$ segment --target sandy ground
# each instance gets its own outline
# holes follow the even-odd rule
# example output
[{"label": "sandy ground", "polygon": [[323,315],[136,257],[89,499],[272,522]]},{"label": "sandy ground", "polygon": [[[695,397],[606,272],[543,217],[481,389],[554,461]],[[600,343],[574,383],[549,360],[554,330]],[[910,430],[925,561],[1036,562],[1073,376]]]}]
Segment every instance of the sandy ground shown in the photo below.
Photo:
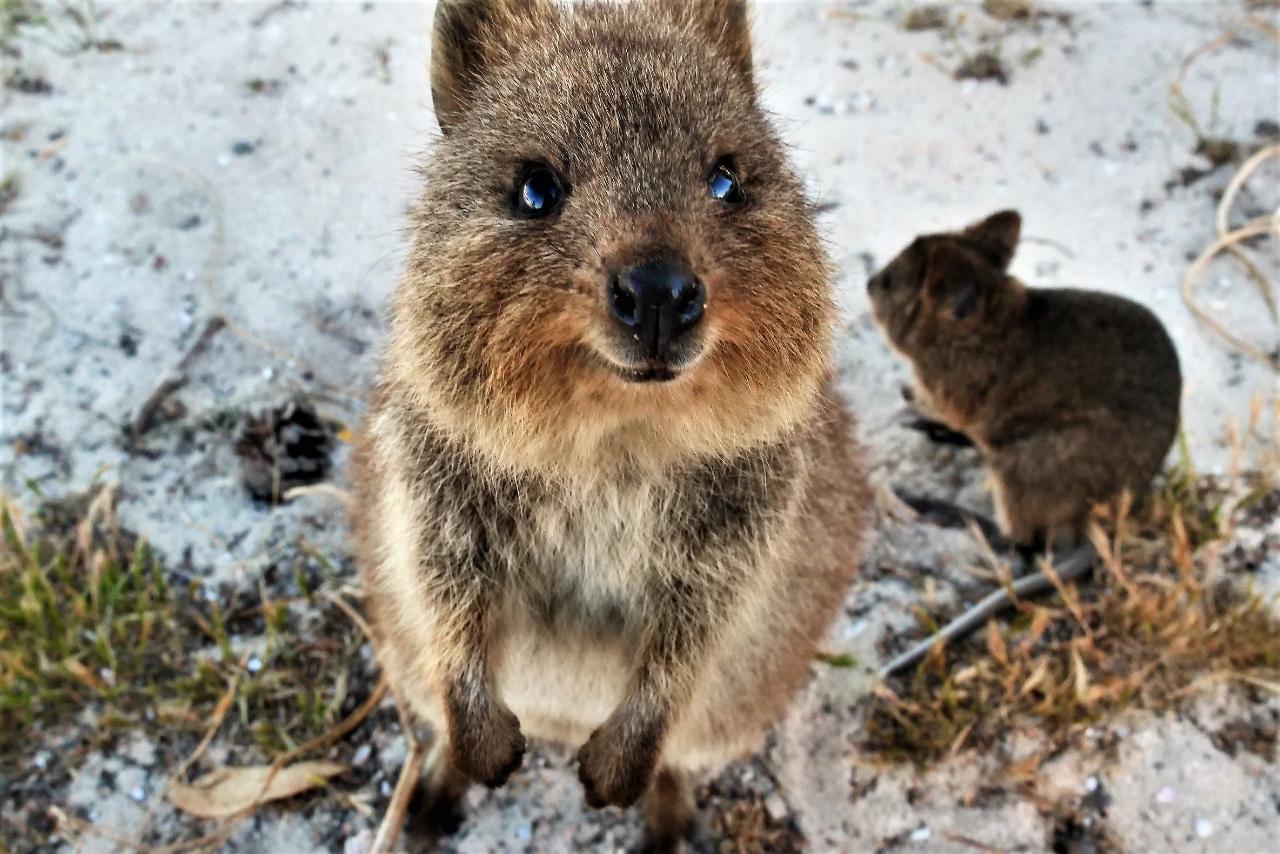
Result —
[{"label": "sandy ground", "polygon": [[[408,3],[100,3],[92,38],[118,41],[120,49],[66,49],[69,27],[22,37],[0,59],[9,85],[0,90],[0,176],[17,175],[21,191],[1,214],[0,488],[27,501],[83,490],[97,477],[120,484],[122,521],[194,574],[252,587],[278,551],[301,536],[334,556],[347,553],[338,505],[320,495],[269,510],[245,496],[232,447],[242,417],[306,391],[328,418],[355,426],[380,344],[382,311],[401,263],[406,209],[418,188],[413,167],[435,132],[426,77],[428,6]],[[1124,294],[1152,307],[1175,337],[1187,376],[1186,427],[1195,459],[1206,472],[1227,466],[1226,423],[1246,420],[1252,398],[1277,394],[1276,373],[1227,350],[1181,304],[1177,287],[1189,261],[1213,238],[1213,210],[1231,167],[1189,181],[1184,169],[1208,170],[1190,130],[1167,109],[1167,88],[1186,54],[1244,21],[1244,2],[1057,3],[1071,20],[1001,21],[957,3],[947,28],[908,33],[900,24],[906,3],[762,3],[755,28],[765,97],[823,211],[821,223],[836,262],[844,328],[837,353],[841,384],[859,415],[879,483],[904,483],[982,507],[986,501],[972,455],[936,450],[893,424],[905,371],[874,330],[863,288],[867,274],[920,232],[955,227],[1003,206],[1022,210],[1027,236],[1012,269],[1032,285],[1081,285]],[[815,667],[815,679],[760,759],[737,768],[723,785],[767,793],[769,813],[799,828],[812,851],[971,851],[976,841],[994,850],[1093,850],[1095,836],[1056,824],[1053,810],[1013,795],[981,795],[990,757],[968,757],[928,773],[868,766],[855,751],[858,705],[872,681],[864,669]],[[1275,757],[1215,747],[1214,722],[1235,715],[1280,715],[1275,703],[1241,711],[1224,693],[1185,715],[1135,714],[1110,722],[1042,772],[1039,786],[1104,826],[1123,850],[1264,851],[1280,828],[1280,772]],[[472,819],[452,843],[458,851],[620,849],[637,841],[635,817],[585,812],[567,755],[545,750],[503,792],[474,794]],[[1278,44],[1250,31],[1192,67],[1185,90],[1207,132],[1253,148],[1275,134],[1280,111]],[[129,836],[144,810],[131,790],[155,791],[165,769],[143,742],[81,758],[58,793],[72,808]],[[333,800],[304,812],[267,811],[238,831],[231,845],[241,851],[361,850],[375,819]],[[919,598],[923,574],[873,572],[852,591],[829,646],[874,664],[885,632],[914,624],[905,606]],[[867,567],[927,568],[942,600],[958,595],[972,551],[964,537],[886,521]],[[216,313],[235,323],[194,360],[176,415],[149,434],[142,452],[121,442],[121,428]],[[1233,267],[1211,267],[1206,302],[1261,347],[1275,347],[1276,334]],[[382,805],[405,748],[388,713],[361,794]],[[952,79],[963,58],[985,48],[999,51],[1009,82]],[[1259,579],[1280,580],[1280,521],[1251,532],[1266,548]],[[1275,208],[1277,172],[1267,172],[1241,200],[1252,216]]]}]

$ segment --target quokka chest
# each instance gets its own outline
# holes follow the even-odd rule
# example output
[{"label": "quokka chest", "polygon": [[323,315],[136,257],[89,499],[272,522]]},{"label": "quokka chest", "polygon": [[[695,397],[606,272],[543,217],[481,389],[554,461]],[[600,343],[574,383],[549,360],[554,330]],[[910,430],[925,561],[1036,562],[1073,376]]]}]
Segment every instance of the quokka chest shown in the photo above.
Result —
[{"label": "quokka chest", "polygon": [[626,633],[638,627],[654,603],[650,599],[671,579],[684,574],[714,572],[727,564],[749,563],[758,546],[772,535],[791,490],[781,488],[776,480],[753,471],[749,476],[688,477],[660,483],[610,484],[570,495],[549,496],[527,507],[514,549],[508,552],[513,604],[526,610],[539,623],[558,630],[577,628],[591,634]]},{"label": "quokka chest", "polygon": [[645,593],[660,562],[669,559],[667,544],[658,533],[671,524],[650,488],[614,489],[587,492],[576,498],[564,496],[526,508],[528,513],[519,533],[520,544],[514,557],[521,565],[510,565],[514,605],[528,611],[536,622],[558,630],[579,629],[592,634],[621,632],[634,623],[643,610]]}]

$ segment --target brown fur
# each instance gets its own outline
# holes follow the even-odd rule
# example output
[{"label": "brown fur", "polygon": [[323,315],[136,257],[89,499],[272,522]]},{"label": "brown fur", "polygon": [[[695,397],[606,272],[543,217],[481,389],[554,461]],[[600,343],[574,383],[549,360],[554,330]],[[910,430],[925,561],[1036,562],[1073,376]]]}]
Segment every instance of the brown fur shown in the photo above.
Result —
[{"label": "brown fur", "polygon": [[[756,100],[743,2],[731,0],[558,7],[535,0],[453,0],[437,12],[432,89],[444,132],[425,167],[427,190],[414,216],[415,243],[395,300],[386,366],[356,457],[358,546],[380,660],[400,694],[447,741],[432,778],[501,784],[521,760],[526,735],[580,746],[579,771],[589,803],[628,805],[650,790],[650,831],[659,843],[689,824],[687,772],[711,768],[753,748],[806,677],[815,647],[859,563],[868,497],[850,418],[829,385],[832,297],[826,262],[807,203]],[[610,274],[657,252],[683,256],[707,289],[706,309],[678,378],[666,383],[631,383],[612,367],[620,341],[603,299]],[[512,216],[513,186],[529,161],[550,163],[564,175],[568,193],[557,215],[535,221]],[[723,156],[731,156],[748,201],[731,211],[706,194],[706,175]]]},{"label": "brown fur", "polygon": [[1172,445],[1179,419],[1181,379],[1177,354],[1162,324],[1148,309],[1127,299],[1091,291],[1064,289],[1029,289],[1006,272],[1019,239],[1020,219],[1015,211],[1002,211],[957,233],[920,236],[867,284],[875,315],[891,344],[913,363],[917,383],[913,404],[927,415],[972,438],[985,455],[993,478],[998,520],[1003,531],[1018,545],[1038,545],[1081,534],[1092,504],[1112,499],[1123,492],[1144,493]]}]

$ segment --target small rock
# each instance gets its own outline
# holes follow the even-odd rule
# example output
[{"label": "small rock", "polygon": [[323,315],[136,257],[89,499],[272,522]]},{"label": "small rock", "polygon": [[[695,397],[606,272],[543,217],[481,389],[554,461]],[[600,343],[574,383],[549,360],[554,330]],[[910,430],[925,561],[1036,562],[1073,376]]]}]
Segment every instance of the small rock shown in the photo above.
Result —
[{"label": "small rock", "polygon": [[776,822],[781,822],[785,820],[789,812],[785,801],[778,792],[772,792],[765,798],[764,805],[765,810],[770,820]]},{"label": "small rock", "polygon": [[361,767],[367,763],[372,753],[372,747],[368,744],[364,744],[359,747],[353,755],[351,762],[352,766],[357,767]]},{"label": "small rock", "polygon": [[246,156],[253,153],[255,149],[254,144],[246,141],[238,141],[232,145],[232,153],[237,156]]},{"label": "small rock", "polygon": [[1202,839],[1207,838],[1213,834],[1214,830],[1213,824],[1206,819],[1201,818],[1196,820],[1195,825],[1195,831],[1197,836]]},{"label": "small rock", "polygon": [[941,5],[929,5],[913,9],[907,13],[902,22],[903,29],[913,32],[941,28],[947,25],[948,17],[947,9]]},{"label": "small rock", "polygon": [[373,832],[367,829],[355,835],[346,839],[343,845],[343,854],[367,854],[372,845],[373,839]]},{"label": "small rock", "polygon": [[1008,74],[998,55],[990,51],[982,51],[965,59],[953,74],[954,78],[958,80],[994,80],[1003,85],[1007,85],[1009,81]]},{"label": "small rock", "polygon": [[914,842],[920,842],[927,841],[931,836],[931,829],[927,826],[922,826],[914,830],[910,835],[910,840]]},{"label": "small rock", "polygon": [[1172,787],[1164,786],[1157,792],[1156,797],[1157,802],[1163,804],[1172,804],[1176,798],[1176,792]]}]

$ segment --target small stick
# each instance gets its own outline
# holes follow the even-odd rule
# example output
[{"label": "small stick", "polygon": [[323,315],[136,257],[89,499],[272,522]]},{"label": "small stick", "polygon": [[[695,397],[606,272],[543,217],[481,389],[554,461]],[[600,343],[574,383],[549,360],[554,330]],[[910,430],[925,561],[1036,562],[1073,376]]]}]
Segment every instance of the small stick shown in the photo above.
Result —
[{"label": "small stick", "polygon": [[[884,678],[895,674],[919,662],[939,643],[948,643],[968,635],[984,624],[991,616],[1012,605],[1018,600],[1055,589],[1055,582],[1041,570],[1016,580],[1011,585],[995,590],[975,605],[950,622],[934,635],[919,642],[881,668],[878,675]],[[1096,555],[1093,545],[1085,545],[1072,552],[1055,570],[1059,582],[1077,579],[1092,568]]]},{"label": "small stick", "polygon": [[260,28],[273,16],[294,7],[294,0],[280,0],[280,1],[268,7],[250,20],[250,26],[254,28]]},{"label": "small stick", "polygon": [[125,431],[129,440],[136,440],[153,428],[160,408],[171,395],[188,383],[189,379],[187,372],[196,357],[209,345],[216,333],[226,326],[226,321],[221,315],[215,315],[207,320],[200,334],[184,354],[172,371],[164,377],[143,403],[135,416],[126,427]]},{"label": "small stick", "polygon": [[[404,761],[396,788],[392,794],[392,803],[387,805],[387,811],[369,850],[369,854],[390,854],[394,850],[408,812],[408,804],[422,776],[422,768],[426,761],[426,751],[410,730],[406,732],[406,740],[410,746],[410,751]],[[444,741],[436,738],[433,752],[444,749]]]},{"label": "small stick", "polygon": [[140,824],[140,828],[136,835],[137,846],[142,846],[146,835],[150,828],[155,815],[174,782],[185,775],[204,753],[219,730],[234,701],[250,655],[247,651],[242,657],[235,672],[229,681],[226,689],[217,702],[209,724],[203,737],[197,746],[184,760],[175,771],[169,774],[150,804]]}]

